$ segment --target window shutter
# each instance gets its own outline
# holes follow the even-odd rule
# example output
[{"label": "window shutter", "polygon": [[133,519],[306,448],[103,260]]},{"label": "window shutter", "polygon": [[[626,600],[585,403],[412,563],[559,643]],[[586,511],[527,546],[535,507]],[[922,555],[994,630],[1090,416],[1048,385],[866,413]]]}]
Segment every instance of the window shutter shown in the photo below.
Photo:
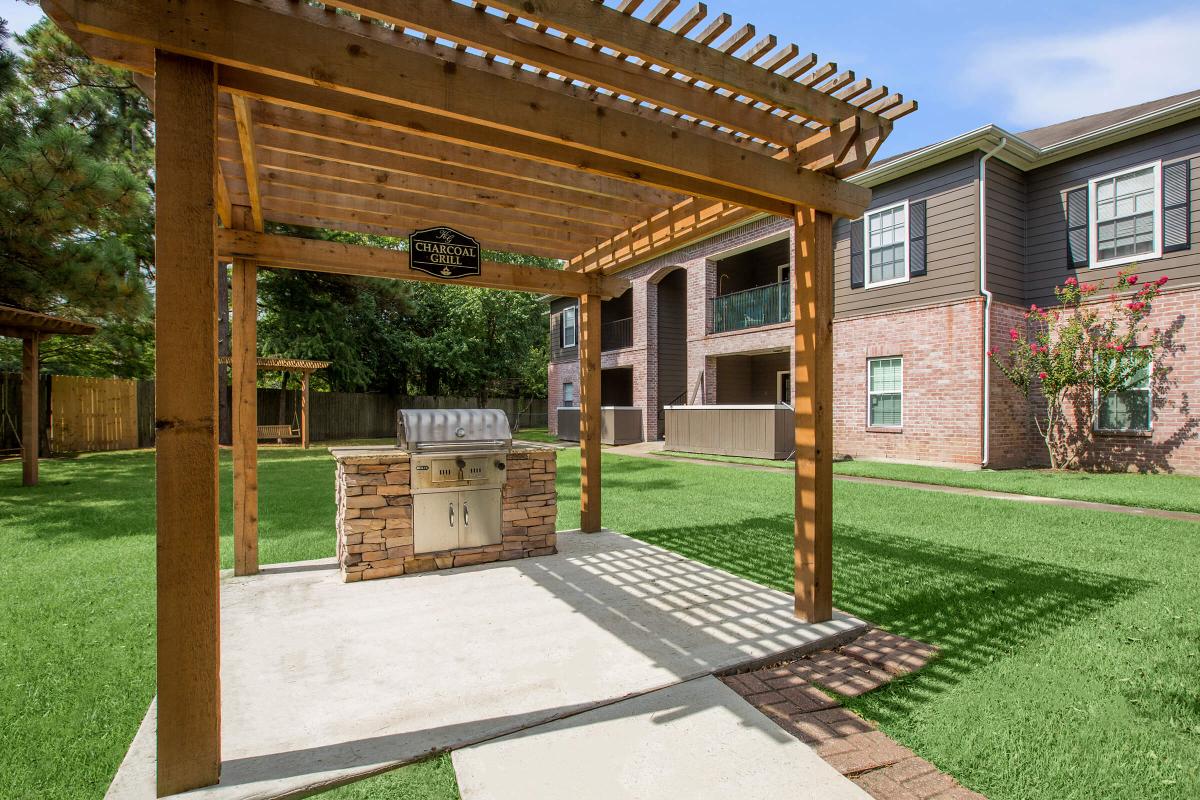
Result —
[{"label": "window shutter", "polygon": [[926,201],[914,201],[909,203],[909,273],[910,277],[927,275],[926,221]]},{"label": "window shutter", "polygon": [[863,249],[864,241],[864,220],[860,219],[851,223],[850,230],[850,241],[851,261],[850,266],[851,278],[850,282],[851,288],[863,288],[865,284],[864,255]]},{"label": "window shutter", "polygon": [[1072,270],[1087,266],[1089,262],[1088,199],[1088,187],[1081,187],[1067,192],[1067,215],[1068,269]]},{"label": "window shutter", "polygon": [[1190,243],[1190,160],[1185,160],[1162,166],[1163,228],[1163,253],[1189,249]]}]

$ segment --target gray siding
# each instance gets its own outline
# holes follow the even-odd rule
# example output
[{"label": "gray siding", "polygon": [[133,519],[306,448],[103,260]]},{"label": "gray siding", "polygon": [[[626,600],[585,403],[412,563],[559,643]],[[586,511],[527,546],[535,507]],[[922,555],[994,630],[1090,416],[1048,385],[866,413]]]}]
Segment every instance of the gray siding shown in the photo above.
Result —
[{"label": "gray siding", "polygon": [[1200,284],[1200,121],[1191,121],[1031,171],[1026,177],[1028,187],[1026,265],[1027,284],[1026,301],[1049,305],[1054,301],[1053,288],[1074,273],[1081,281],[1112,280],[1118,267],[1068,271],[1065,212],[1065,194],[1071,189],[1086,185],[1091,178],[1158,160],[1168,163],[1185,158],[1191,159],[1192,200],[1191,217],[1192,246],[1187,250],[1167,254],[1161,259],[1139,263],[1139,270],[1149,277],[1168,276],[1171,287]]},{"label": "gray siding", "polygon": [[987,195],[986,199],[987,231],[988,283],[995,299],[1017,305],[1025,305],[1024,255],[1026,232],[1026,183],[1024,173],[994,157],[987,164]]},{"label": "gray siding", "polygon": [[871,209],[883,207],[905,199],[927,201],[927,274],[899,284],[874,288],[850,289],[850,222],[842,219],[836,224],[834,234],[835,318],[898,310],[953,301],[977,295],[978,291],[977,153],[970,153],[876,188]]},{"label": "gray siding", "polygon": [[686,404],[687,398],[683,396],[687,387],[687,273],[685,269],[677,269],[662,278],[657,285],[657,347],[658,369],[657,381],[659,405]]},{"label": "gray siding", "polygon": [[[550,334],[550,360],[554,363],[576,361],[578,357],[578,347],[561,348],[561,337],[562,311],[567,308],[578,305],[578,301],[574,298],[558,298],[551,301],[550,308],[551,315]],[[578,342],[578,326],[576,342]]]}]

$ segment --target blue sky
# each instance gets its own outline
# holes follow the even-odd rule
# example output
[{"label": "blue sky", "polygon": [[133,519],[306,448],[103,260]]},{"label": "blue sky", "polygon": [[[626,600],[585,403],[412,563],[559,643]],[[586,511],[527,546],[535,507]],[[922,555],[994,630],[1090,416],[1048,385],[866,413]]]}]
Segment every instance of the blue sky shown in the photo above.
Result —
[{"label": "blue sky", "polygon": [[[1194,2],[1007,0],[995,3],[912,1],[905,3],[858,2],[803,3],[778,0],[709,0],[710,13],[729,12],[737,25],[747,22],[817,55],[920,101],[920,111],[900,121],[880,155],[884,156],[941,140],[989,122],[1017,131],[1200,88],[1200,10]],[[40,10],[16,0],[0,0],[0,18],[8,19],[12,30],[21,31],[40,17]]]}]

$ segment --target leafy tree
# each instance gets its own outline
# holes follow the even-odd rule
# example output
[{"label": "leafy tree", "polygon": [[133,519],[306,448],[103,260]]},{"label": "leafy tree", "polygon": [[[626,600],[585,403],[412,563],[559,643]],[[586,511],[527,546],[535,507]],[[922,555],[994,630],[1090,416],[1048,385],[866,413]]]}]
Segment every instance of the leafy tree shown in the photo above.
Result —
[{"label": "leafy tree", "polygon": [[[57,372],[148,376],[152,362],[152,332],[149,284],[152,277],[153,233],[150,192],[153,155],[149,106],[125,74],[94,64],[49,21],[43,20],[17,39],[24,49],[18,54],[7,47],[8,33],[0,20],[0,190],[0,303],[99,322],[100,335],[71,343],[49,340],[45,360]],[[17,357],[10,341],[0,351],[0,362],[11,367]]]},{"label": "leafy tree", "polygon": [[[1084,448],[1091,440],[1098,411],[1096,399],[1125,390],[1160,358],[1165,341],[1160,330],[1147,331],[1153,301],[1168,278],[1139,283],[1139,277],[1129,269],[1119,272],[1106,302],[1093,299],[1106,288],[1100,283],[1081,283],[1072,276],[1054,291],[1060,307],[1048,310],[1032,304],[1025,314],[1025,330],[1011,328],[1009,349],[1003,356],[995,346],[987,353],[1004,375],[1028,398],[1036,387],[1044,402],[1031,405],[1034,423],[1046,446],[1052,470],[1078,466]],[[1071,425],[1070,408],[1078,411],[1083,424]],[[1138,286],[1132,297],[1118,293]]]}]

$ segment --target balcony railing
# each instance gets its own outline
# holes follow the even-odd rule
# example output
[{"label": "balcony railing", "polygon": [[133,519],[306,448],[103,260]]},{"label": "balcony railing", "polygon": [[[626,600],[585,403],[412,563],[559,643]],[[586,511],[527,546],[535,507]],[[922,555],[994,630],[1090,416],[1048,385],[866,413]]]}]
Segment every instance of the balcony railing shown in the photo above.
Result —
[{"label": "balcony railing", "polygon": [[788,282],[781,282],[718,296],[712,299],[712,334],[740,330],[785,322],[791,319],[790,286]]},{"label": "balcony railing", "polygon": [[601,350],[605,352],[630,347],[633,341],[633,321],[631,317],[601,323]]}]

